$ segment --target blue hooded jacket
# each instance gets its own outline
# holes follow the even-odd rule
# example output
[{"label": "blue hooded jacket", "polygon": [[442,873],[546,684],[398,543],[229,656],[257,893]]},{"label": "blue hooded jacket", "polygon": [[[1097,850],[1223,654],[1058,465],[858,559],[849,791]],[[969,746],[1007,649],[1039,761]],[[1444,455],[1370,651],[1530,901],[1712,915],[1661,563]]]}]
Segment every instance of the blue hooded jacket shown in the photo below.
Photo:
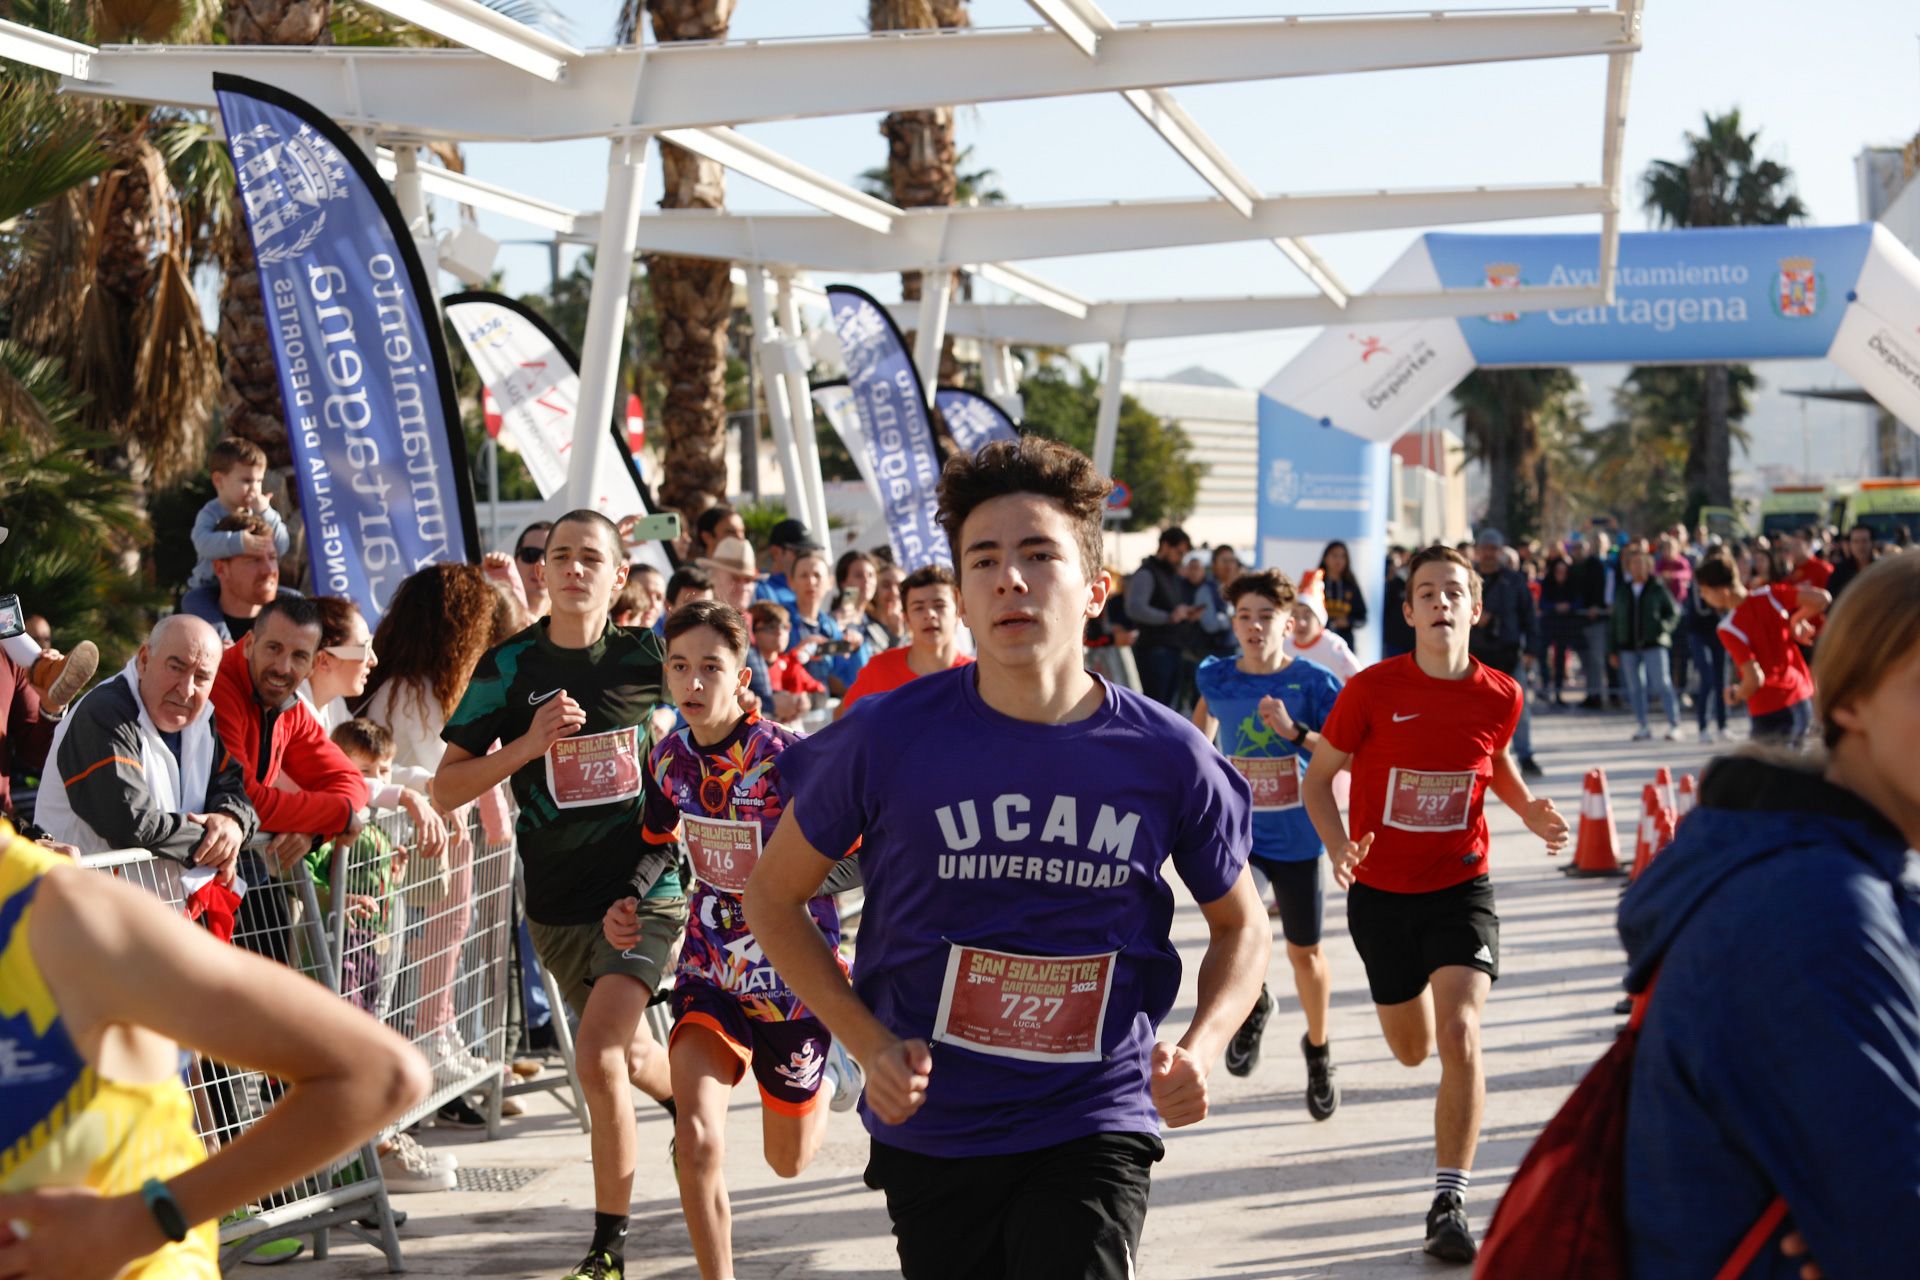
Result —
[{"label": "blue hooded jacket", "polygon": [[[1630,960],[1627,988],[1638,993],[1659,970],[1635,1060],[1626,1144],[1626,1201],[1633,1275],[1644,1280],[1713,1276],[1777,1193],[1829,1280],[1865,1280],[1920,1275],[1920,856],[1880,813],[1810,769],[1744,755],[1715,761],[1704,778],[1700,807],[1684,820],[1675,841],[1622,899],[1618,926]],[[1747,1280],[1794,1280],[1799,1266],[1770,1243],[1744,1274]]]}]

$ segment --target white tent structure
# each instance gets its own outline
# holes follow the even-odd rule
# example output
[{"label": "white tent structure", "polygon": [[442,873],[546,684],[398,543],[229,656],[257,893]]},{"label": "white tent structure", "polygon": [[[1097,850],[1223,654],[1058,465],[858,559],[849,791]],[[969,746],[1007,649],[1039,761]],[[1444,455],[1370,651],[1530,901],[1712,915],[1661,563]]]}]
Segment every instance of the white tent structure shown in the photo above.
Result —
[{"label": "white tent structure", "polygon": [[[1012,393],[1008,343],[1103,344],[1109,353],[1095,454],[1102,471],[1111,471],[1126,346],[1129,340],[1471,314],[1486,307],[1480,289],[1358,292],[1337,276],[1306,237],[1324,234],[1574,215],[1598,216],[1599,247],[1593,286],[1503,290],[1502,305],[1515,312],[1609,304],[1618,250],[1622,143],[1632,56],[1640,48],[1642,0],[1575,7],[1114,24],[1093,0],[1028,0],[1045,25],[791,40],[726,41],[579,50],[467,0],[371,0],[380,7],[466,47],[451,49],[87,46],[0,21],[0,56],[57,73],[65,92],[211,110],[215,71],[266,80],[318,107],[382,157],[431,271],[438,247],[426,235],[426,194],[446,195],[596,247],[567,499],[582,500],[612,411],[633,256],[655,251],[729,259],[743,265],[790,508],[821,529],[826,516],[806,382],[813,358],[799,336],[800,270],[926,272],[925,297],[902,322],[918,331],[916,358],[929,389],[944,333],[972,335],[988,343],[987,392],[1004,399]],[[1181,107],[1169,87],[1575,56],[1607,59],[1598,176],[1588,184],[1282,195],[1259,191]],[[1215,199],[901,210],[800,165],[732,129],[752,122],[1103,92],[1120,94],[1216,193]],[[1037,258],[1267,239],[1303,272],[1314,293],[1268,298],[1087,302],[1012,264]],[[599,213],[584,213],[418,163],[419,144],[435,140],[532,142],[597,137],[608,141],[606,197]],[[641,190],[649,138],[683,146],[821,210],[805,216],[642,211]],[[950,307],[950,268],[967,267],[1029,302]]]}]

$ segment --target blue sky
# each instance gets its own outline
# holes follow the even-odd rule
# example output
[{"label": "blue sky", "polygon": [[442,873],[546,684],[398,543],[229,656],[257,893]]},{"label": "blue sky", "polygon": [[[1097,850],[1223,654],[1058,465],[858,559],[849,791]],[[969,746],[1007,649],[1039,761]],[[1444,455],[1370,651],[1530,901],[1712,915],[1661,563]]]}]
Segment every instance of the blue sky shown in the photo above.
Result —
[{"label": "blue sky", "polygon": [[[1630,230],[1647,226],[1633,182],[1652,159],[1679,155],[1683,131],[1699,127],[1702,112],[1738,106],[1768,154],[1790,166],[1815,223],[1846,223],[1860,217],[1853,158],[1863,146],[1902,143],[1920,130],[1920,10],[1908,0],[1832,0],[1819,6],[1770,0],[1650,0],[1632,81],[1626,142]],[[1256,183],[1269,193],[1598,180],[1605,61],[1589,58],[1181,88],[1178,98]],[[1031,203],[1210,195],[1209,189],[1114,95],[964,106],[957,130],[1012,201]],[[1030,268],[1092,299],[1300,294],[1310,287],[1271,245],[1249,244],[1040,260]],[[584,209],[600,207],[606,144],[590,141],[541,146],[469,146],[469,170],[478,176]],[[1152,377],[1202,363],[1247,386],[1259,386],[1312,336],[1310,330],[1138,343],[1128,350],[1128,376]],[[745,125],[745,133],[844,181],[885,159],[876,115]],[[1799,464],[1803,450],[1801,404],[1778,396],[1779,385],[1840,385],[1845,377],[1823,361],[1766,364],[1755,461]],[[864,0],[741,0],[731,27],[735,38],[856,32],[864,27]],[[1350,282],[1363,286],[1408,245],[1412,231],[1317,237],[1319,249]],[[1284,0],[1104,0],[1116,20],[1273,15],[1289,11]],[[1817,404],[1807,410],[1806,431],[1830,458],[1864,446],[1864,410]],[[616,8],[589,0],[558,0],[576,43],[608,42]],[[501,258],[511,292],[545,286],[545,249],[506,246]],[[972,0],[975,26],[1033,25],[1038,19],[1024,0]],[[755,183],[729,176],[729,205],[738,211],[801,208]],[[1499,224],[1489,230],[1595,230],[1598,219]],[[1313,0],[1312,12],[1367,11],[1379,0]],[[523,225],[483,215],[483,227],[498,238],[537,235]],[[1596,367],[1588,375],[1602,411],[1611,374]],[[883,297],[897,296],[897,283],[865,279]],[[649,204],[658,200],[658,166],[651,167]]]}]

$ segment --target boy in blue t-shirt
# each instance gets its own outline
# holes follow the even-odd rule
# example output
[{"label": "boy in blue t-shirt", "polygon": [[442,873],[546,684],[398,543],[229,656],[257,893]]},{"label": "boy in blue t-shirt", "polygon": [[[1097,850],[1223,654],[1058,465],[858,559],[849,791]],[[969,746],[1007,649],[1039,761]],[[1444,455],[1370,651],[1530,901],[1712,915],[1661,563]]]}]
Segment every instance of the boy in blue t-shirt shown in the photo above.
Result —
[{"label": "boy in blue t-shirt", "polygon": [[[1324,907],[1322,845],[1305,810],[1300,784],[1323,725],[1339,694],[1341,684],[1330,671],[1308,660],[1288,658],[1283,646],[1293,627],[1294,585],[1283,572],[1264,570],[1240,575],[1226,588],[1233,630],[1242,650],[1238,657],[1209,657],[1195,674],[1200,697],[1192,718],[1203,733],[1217,737],[1217,746],[1249,784],[1252,794],[1253,861],[1273,886],[1296,988],[1308,1025],[1301,1044],[1308,1066],[1307,1108],[1316,1121],[1330,1117],[1340,1103],[1327,1035],[1330,981],[1321,941]],[[1263,984],[1259,1000],[1225,1051],[1225,1065],[1236,1076],[1248,1076],[1258,1063],[1261,1034],[1275,1004]]]}]

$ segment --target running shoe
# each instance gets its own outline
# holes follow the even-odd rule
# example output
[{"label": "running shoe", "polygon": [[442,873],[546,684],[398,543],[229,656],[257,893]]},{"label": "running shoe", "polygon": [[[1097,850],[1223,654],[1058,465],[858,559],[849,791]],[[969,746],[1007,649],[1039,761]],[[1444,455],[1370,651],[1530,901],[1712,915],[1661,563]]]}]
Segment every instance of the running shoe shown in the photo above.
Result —
[{"label": "running shoe", "polygon": [[453,1170],[430,1160],[418,1144],[409,1139],[404,1143],[396,1139],[393,1148],[378,1159],[382,1177],[389,1194],[453,1191],[457,1176]]},{"label": "running shoe", "polygon": [[1263,982],[1259,998],[1241,1026],[1231,1039],[1225,1053],[1225,1064],[1232,1075],[1242,1078],[1250,1075],[1260,1061],[1260,1045],[1265,1026],[1275,1004]]},{"label": "running shoe", "polygon": [[33,663],[29,673],[29,683],[38,691],[43,702],[49,710],[56,711],[63,708],[74,699],[98,670],[99,655],[96,645],[89,639],[76,644],[71,652],[61,657],[43,655]]},{"label": "running shoe", "polygon": [[1544,771],[1532,755],[1528,755],[1521,758],[1519,767],[1523,776],[1529,779],[1538,779],[1544,777]]},{"label": "running shoe", "polygon": [[561,1280],[624,1280],[623,1259],[604,1250],[594,1250],[564,1276]]},{"label": "running shoe", "polygon": [[1653,735],[1650,729],[1646,728],[1639,728],[1633,735],[1631,740],[1635,742],[1648,741],[1652,740]]},{"label": "running shoe", "polygon": [[485,1129],[487,1125],[486,1118],[464,1097],[456,1097],[438,1109],[435,1116],[435,1127],[472,1130]]},{"label": "running shoe", "polygon": [[415,1158],[431,1165],[452,1169],[457,1168],[459,1163],[456,1155],[449,1151],[429,1149],[407,1131],[393,1135],[392,1142],[396,1149],[415,1153]]},{"label": "running shoe", "polygon": [[1331,1062],[1330,1041],[1316,1052],[1307,1034],[1303,1033],[1301,1047],[1307,1063],[1308,1077],[1306,1101],[1310,1115],[1318,1122],[1331,1117],[1337,1109],[1341,1099],[1341,1090],[1335,1078],[1337,1069]]},{"label": "running shoe", "polygon": [[1678,725],[1674,725],[1669,727],[1664,736],[1665,740],[1671,742],[1677,742],[1682,740],[1682,731]]},{"label": "running shoe", "polygon": [[864,1089],[864,1071],[837,1039],[831,1041],[830,1057],[824,1071],[834,1084],[830,1105],[834,1112],[846,1112],[854,1109]]},{"label": "running shoe", "polygon": [[1437,1193],[1427,1216],[1424,1252],[1443,1261],[1462,1264],[1471,1263],[1477,1255],[1477,1246],[1471,1234],[1461,1195],[1451,1190]]}]

